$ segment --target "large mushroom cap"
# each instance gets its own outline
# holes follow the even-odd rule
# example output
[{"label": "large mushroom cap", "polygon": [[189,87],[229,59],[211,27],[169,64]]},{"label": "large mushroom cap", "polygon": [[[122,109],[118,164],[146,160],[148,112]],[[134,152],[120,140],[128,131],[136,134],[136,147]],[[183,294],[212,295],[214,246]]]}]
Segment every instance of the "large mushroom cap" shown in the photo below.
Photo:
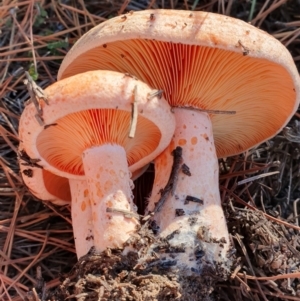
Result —
[{"label": "large mushroom cap", "polygon": [[[126,75],[110,71],[91,71],[62,80],[52,85],[45,90],[49,100],[49,105],[42,103],[42,115],[45,125],[40,126],[35,116],[36,112],[33,104],[26,106],[20,120],[19,134],[21,140],[26,147],[27,153],[30,158],[38,158],[42,160],[38,163],[48,170],[58,175],[76,179],[81,178],[84,174],[82,162],[82,154],[87,149],[105,144],[114,144],[122,146],[126,152],[128,164],[131,171],[135,171],[151,161],[167,146],[172,136],[175,126],[175,122],[168,103],[163,99],[156,97],[149,97],[153,90],[147,85]],[[133,139],[129,137],[132,109],[132,104],[136,100],[138,113],[136,131]]]},{"label": "large mushroom cap", "polygon": [[280,42],[268,34],[240,20],[221,15],[204,12],[195,12],[167,10],[147,10],[131,13],[108,20],[97,26],[82,37],[73,47],[64,60],[59,71],[59,79],[89,70],[104,69],[131,73],[151,86],[164,90],[164,96],[172,106],[193,106],[210,110],[225,110],[236,111],[236,115],[212,115],[213,131],[218,156],[223,157],[239,153],[252,147],[268,139],[278,133],[293,115],[299,104],[300,94],[299,75],[289,52]]}]

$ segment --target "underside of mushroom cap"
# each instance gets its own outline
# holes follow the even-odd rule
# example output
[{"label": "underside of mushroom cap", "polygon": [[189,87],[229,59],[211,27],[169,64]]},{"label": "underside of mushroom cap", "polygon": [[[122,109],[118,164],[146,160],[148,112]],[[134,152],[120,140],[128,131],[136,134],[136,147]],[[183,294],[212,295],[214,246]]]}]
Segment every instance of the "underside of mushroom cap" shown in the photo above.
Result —
[{"label": "underside of mushroom cap", "polygon": [[65,205],[70,204],[71,200],[71,195],[69,181],[67,178],[61,177],[54,174],[40,167],[39,162],[34,163],[29,165],[28,162],[29,157],[22,143],[21,143],[19,147],[19,154],[20,152],[19,161],[20,171],[24,182],[27,187],[32,194],[36,197],[44,201],[49,201],[57,205]]},{"label": "underside of mushroom cap", "polygon": [[[36,113],[33,103],[26,106],[20,120],[19,135],[26,148],[29,157],[42,159],[39,164],[48,170],[60,176],[77,179],[81,178],[84,174],[82,162],[82,153],[89,148],[106,144],[116,144],[121,146],[125,149],[130,170],[135,171],[151,161],[167,146],[172,136],[175,126],[174,117],[167,102],[157,97],[150,97],[153,90],[145,84],[129,76],[120,73],[109,71],[91,71],[62,80],[48,87],[45,91],[48,97],[49,105],[41,103],[44,125],[40,126],[35,117]],[[134,102],[136,102],[137,120],[136,130],[133,138],[129,137]]]},{"label": "underside of mushroom cap", "polygon": [[242,21],[221,15],[204,12],[195,12],[167,10],[148,10],[130,13],[111,19],[95,27],[78,41],[64,59],[59,72],[59,78],[64,78],[87,70],[104,69],[131,73],[151,86],[164,90],[164,96],[172,106],[191,106],[207,110],[237,111],[234,115],[215,114],[211,116],[216,147],[218,157],[224,157],[242,152],[268,139],[278,133],[293,115],[299,105],[300,95],[299,75],[289,52],[280,42],[268,34]]},{"label": "underside of mushroom cap", "polygon": [[[71,203],[71,195],[70,191],[69,180],[66,178],[58,176],[44,169],[36,168],[32,168],[33,175],[31,176],[22,175],[25,184],[29,189],[32,194],[38,198],[44,201],[48,201],[56,205],[66,205]],[[21,167],[21,171],[24,170],[24,167]]]}]

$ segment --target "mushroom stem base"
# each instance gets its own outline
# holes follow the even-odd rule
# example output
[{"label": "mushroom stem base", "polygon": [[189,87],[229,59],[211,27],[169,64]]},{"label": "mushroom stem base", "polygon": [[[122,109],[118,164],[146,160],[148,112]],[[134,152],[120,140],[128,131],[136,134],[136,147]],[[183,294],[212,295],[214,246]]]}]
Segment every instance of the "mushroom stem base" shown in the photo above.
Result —
[{"label": "mushroom stem base", "polygon": [[[127,160],[125,151],[122,146],[114,145],[103,145],[88,149],[84,152],[82,157],[87,185],[87,190],[81,196],[81,204],[75,207],[79,211],[77,215],[82,222],[82,227],[91,224],[91,231],[93,234],[94,246],[97,251],[102,251],[108,248],[120,248],[136,230],[139,224],[138,219],[134,216],[136,212],[131,190],[133,182],[129,179],[131,174],[128,168]],[[80,218],[81,211],[84,215],[85,211],[90,212],[90,218],[86,220]],[[86,241],[82,241],[81,244],[86,244]]]},{"label": "mushroom stem base", "polygon": [[155,207],[161,196],[161,190],[165,188],[169,177],[166,173],[171,171],[174,159],[172,155],[173,150],[178,146],[182,147],[182,161],[176,174],[173,178],[173,187],[160,209],[155,213],[153,218],[161,240],[158,245],[165,241],[169,247],[161,253],[161,258],[166,258],[170,261],[176,261],[176,269],[180,266],[187,271],[203,274],[208,269],[215,270],[217,266],[227,269],[229,262],[227,255],[230,246],[229,237],[224,214],[221,205],[218,178],[218,162],[214,144],[211,121],[209,115],[198,111],[175,108],[176,128],[171,144],[155,161],[155,177],[153,190],[148,207],[148,211],[155,211]]}]

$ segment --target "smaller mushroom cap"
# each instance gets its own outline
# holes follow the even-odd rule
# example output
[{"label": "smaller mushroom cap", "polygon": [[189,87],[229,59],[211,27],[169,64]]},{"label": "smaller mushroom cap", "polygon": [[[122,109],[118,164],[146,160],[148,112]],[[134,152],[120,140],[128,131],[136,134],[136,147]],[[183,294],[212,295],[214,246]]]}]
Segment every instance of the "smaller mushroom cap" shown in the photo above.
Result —
[{"label": "smaller mushroom cap", "polygon": [[[97,70],[84,73],[62,80],[48,87],[45,91],[48,97],[49,105],[42,103],[42,117],[46,126],[41,126],[35,117],[36,111],[33,103],[26,106],[20,120],[19,134],[30,158],[40,158],[39,164],[49,171],[63,177],[82,179],[84,172],[82,162],[82,153],[87,149],[105,144],[116,144],[122,146],[126,152],[129,169],[133,172],[145,166],[164,150],[170,141],[175,128],[175,120],[168,104],[163,98],[156,97],[149,97],[153,91],[149,86],[140,81],[127,75],[110,71],[101,71]],[[132,109],[135,101],[138,113],[136,131],[133,138],[129,137]]]}]

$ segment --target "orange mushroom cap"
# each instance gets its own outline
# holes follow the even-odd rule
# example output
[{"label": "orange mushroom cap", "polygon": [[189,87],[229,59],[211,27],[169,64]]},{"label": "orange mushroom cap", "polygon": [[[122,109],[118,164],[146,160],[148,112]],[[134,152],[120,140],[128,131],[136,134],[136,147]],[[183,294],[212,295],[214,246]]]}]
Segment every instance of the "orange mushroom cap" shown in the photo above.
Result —
[{"label": "orange mushroom cap", "polygon": [[[30,158],[40,158],[39,164],[49,171],[63,177],[81,179],[84,175],[82,160],[82,154],[87,149],[105,144],[116,144],[122,146],[126,152],[129,167],[132,172],[141,168],[155,158],[168,144],[174,131],[175,123],[173,115],[167,102],[157,97],[149,99],[152,89],[142,82],[120,73],[109,71],[91,71],[62,80],[52,85],[45,90],[49,100],[49,106],[41,102],[45,126],[40,126],[35,117],[36,113],[33,103],[26,106],[20,120],[19,134],[22,141]],[[134,138],[130,138],[129,134],[132,110],[132,104],[136,100],[138,113],[136,132]]]},{"label": "orange mushroom cap", "polygon": [[147,10],[131,13],[108,20],[97,26],[84,35],[74,46],[66,56],[59,71],[58,78],[62,79],[88,70],[103,69],[130,73],[151,86],[164,90],[164,96],[172,106],[191,106],[208,110],[223,110],[236,111],[235,115],[211,115],[216,149],[218,157],[224,157],[242,152],[268,139],[278,133],[286,124],[298,107],[300,96],[299,76],[291,56],[286,48],[275,38],[243,21],[226,16],[204,12],[195,12],[172,10]]}]

